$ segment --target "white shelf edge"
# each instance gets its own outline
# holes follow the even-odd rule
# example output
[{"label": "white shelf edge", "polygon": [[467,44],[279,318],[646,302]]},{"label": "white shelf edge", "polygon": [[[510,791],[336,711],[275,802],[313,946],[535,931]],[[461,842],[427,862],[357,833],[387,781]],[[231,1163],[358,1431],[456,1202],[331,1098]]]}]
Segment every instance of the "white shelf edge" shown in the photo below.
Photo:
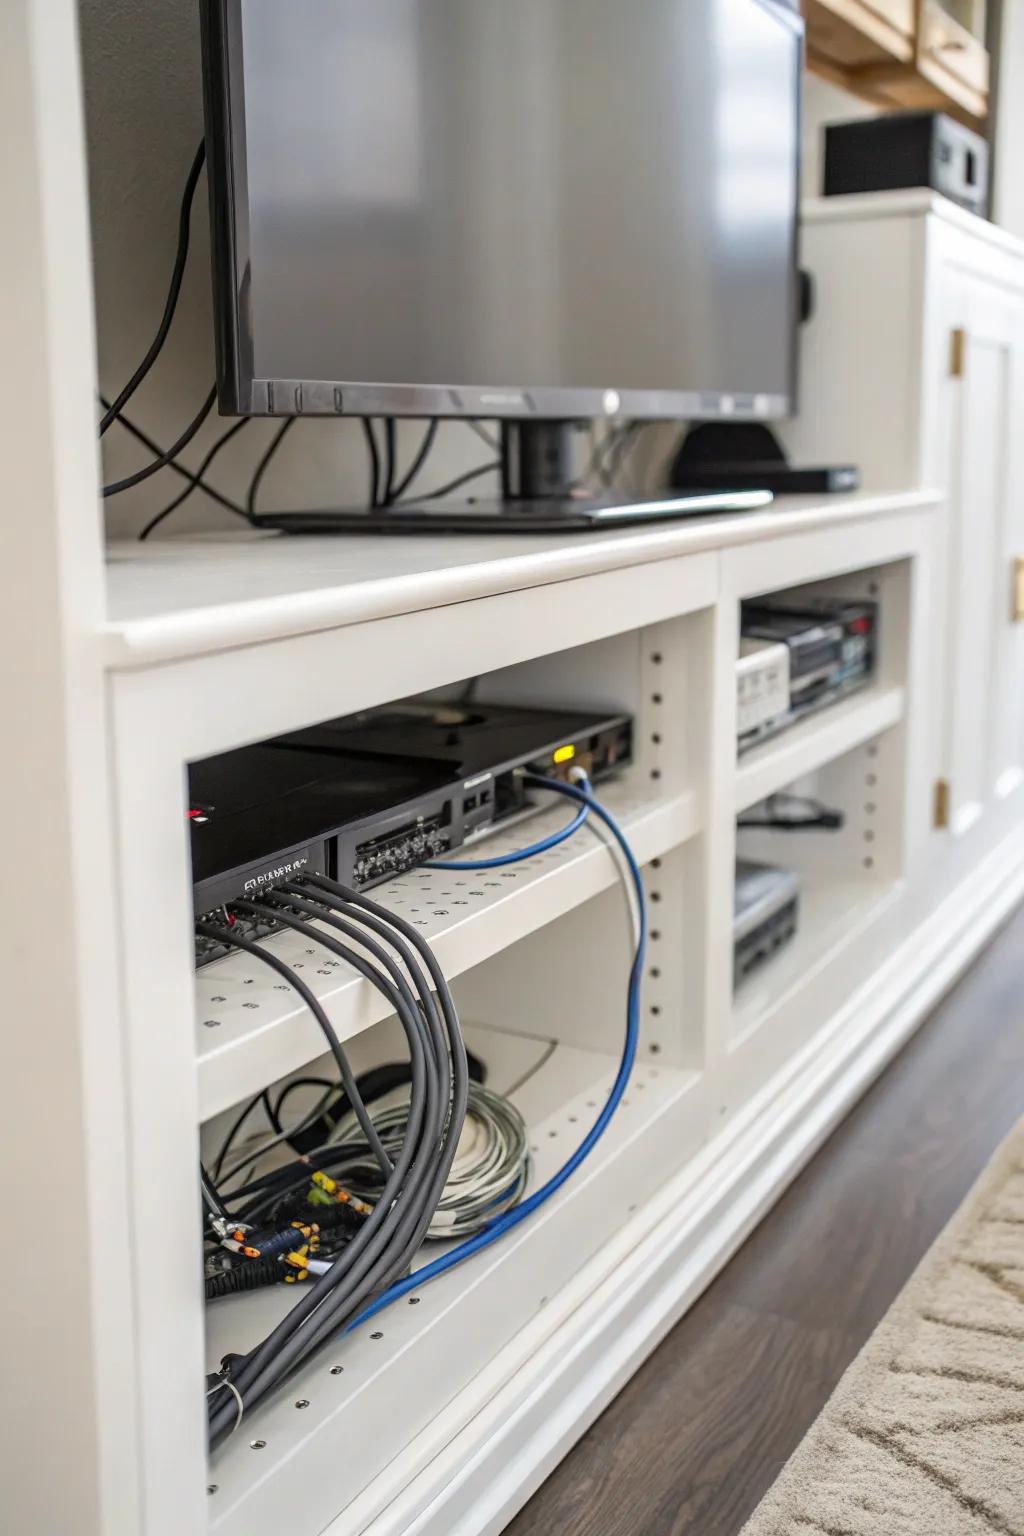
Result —
[{"label": "white shelf edge", "polygon": [[[917,489],[885,492],[863,491],[814,499],[782,498],[766,511],[684,519],[671,524],[571,536],[501,535],[406,539],[386,536],[256,539],[244,532],[215,540],[168,540],[165,545],[113,545],[108,564],[109,613],[100,638],[108,670],[130,670],[546,585],[681,556],[715,552],[735,546],[937,507],[939,493]],[[195,593],[210,589],[209,601],[196,601]]]},{"label": "white shelf edge", "polygon": [[805,774],[812,772],[871,740],[900,722],[905,711],[905,692],[901,686],[883,687],[876,684],[820,711],[745,754],[738,762],[736,776],[736,813],[740,814]]},{"label": "white shelf edge", "polygon": [[[370,895],[386,906],[396,890],[404,893],[395,909],[420,926],[447,977],[454,978],[614,885],[618,878],[615,860],[605,844],[585,832],[549,854],[494,877],[418,870]],[[196,979],[196,1047],[200,1121],[204,1121],[322,1056],[326,1047],[321,1031],[296,994],[260,962],[240,954],[201,968]],[[356,976],[344,963],[310,953],[306,939],[288,932],[267,941],[288,963],[297,965],[327,1011],[340,1040],[348,1040],[389,1016],[386,1004],[370,984]],[[620,817],[641,866],[687,842],[700,828],[697,797],[690,792],[658,800],[640,798],[628,783],[605,787],[601,800]],[[490,856],[541,838],[566,819],[558,807],[480,845],[480,856]]]}]

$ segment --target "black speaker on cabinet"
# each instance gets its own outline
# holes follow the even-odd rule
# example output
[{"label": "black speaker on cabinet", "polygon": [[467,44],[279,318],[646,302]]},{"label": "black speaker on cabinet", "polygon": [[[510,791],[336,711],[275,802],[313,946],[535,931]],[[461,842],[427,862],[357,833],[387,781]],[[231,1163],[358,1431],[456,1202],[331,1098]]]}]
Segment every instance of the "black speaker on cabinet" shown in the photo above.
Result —
[{"label": "black speaker on cabinet", "polygon": [[989,146],[984,138],[940,112],[911,112],[885,115],[831,125],[825,129],[824,196],[908,188],[930,188],[977,215],[988,216]]}]

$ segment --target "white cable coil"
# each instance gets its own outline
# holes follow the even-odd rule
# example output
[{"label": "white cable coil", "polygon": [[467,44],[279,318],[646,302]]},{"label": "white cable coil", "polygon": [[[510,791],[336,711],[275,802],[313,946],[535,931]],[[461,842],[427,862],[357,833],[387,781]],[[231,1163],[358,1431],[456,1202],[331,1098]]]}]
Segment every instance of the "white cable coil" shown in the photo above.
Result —
[{"label": "white cable coil", "polygon": [[[522,1115],[509,1100],[479,1084],[471,1082],[465,1124],[450,1174],[427,1235],[436,1240],[472,1235],[518,1202],[526,1189],[531,1161],[527,1127]],[[403,1089],[369,1106],[372,1120],[387,1150],[401,1143],[408,1114],[408,1099]],[[332,1169],[333,1176],[354,1193],[372,1201],[377,1191],[362,1184],[358,1177],[346,1178],[346,1164]],[[357,1139],[359,1134],[353,1117],[347,1114],[333,1129],[331,1140],[338,1143]],[[355,1173],[367,1166],[364,1154],[351,1163]]]}]

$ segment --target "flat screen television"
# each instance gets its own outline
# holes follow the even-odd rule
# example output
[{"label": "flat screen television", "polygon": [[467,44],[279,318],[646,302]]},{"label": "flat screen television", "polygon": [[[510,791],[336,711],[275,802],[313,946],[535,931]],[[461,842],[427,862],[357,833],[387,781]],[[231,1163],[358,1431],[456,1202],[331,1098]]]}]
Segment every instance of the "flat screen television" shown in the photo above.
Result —
[{"label": "flat screen television", "polygon": [[599,417],[769,420],[790,414],[795,402],[802,20],[781,0],[202,0],[220,409],[227,414],[496,418],[527,423]]}]

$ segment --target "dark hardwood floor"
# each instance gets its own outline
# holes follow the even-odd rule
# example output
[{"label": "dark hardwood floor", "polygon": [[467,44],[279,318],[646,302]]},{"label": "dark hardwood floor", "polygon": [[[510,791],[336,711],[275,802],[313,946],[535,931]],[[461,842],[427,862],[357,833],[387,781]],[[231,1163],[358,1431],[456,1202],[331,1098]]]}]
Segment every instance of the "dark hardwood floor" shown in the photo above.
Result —
[{"label": "dark hardwood floor", "polygon": [[1024,1113],[1024,912],[1016,916],[834,1135],[732,1262],[512,1523],[510,1536],[736,1536],[812,1423],[844,1372],[1009,1131]]}]

